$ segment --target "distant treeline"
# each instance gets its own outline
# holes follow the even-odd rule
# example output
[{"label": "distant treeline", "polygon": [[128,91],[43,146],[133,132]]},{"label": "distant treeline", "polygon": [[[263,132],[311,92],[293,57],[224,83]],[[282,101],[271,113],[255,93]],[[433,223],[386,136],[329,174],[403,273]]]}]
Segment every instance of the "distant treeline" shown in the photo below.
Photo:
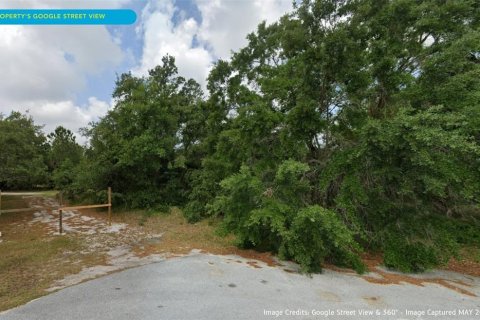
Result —
[{"label": "distant treeline", "polygon": [[61,126],[57,127],[55,131],[46,136],[42,131],[42,127],[35,125],[32,118],[27,114],[22,114],[18,112],[13,112],[8,116],[0,115],[0,190],[29,190],[41,188],[65,187],[72,182],[72,176],[70,172],[79,164],[85,151],[75,140],[74,134],[69,130]]},{"label": "distant treeline", "polygon": [[[53,182],[74,196],[94,197],[96,191],[111,186],[115,192],[115,203],[134,208],[154,208],[169,205],[181,206],[190,222],[212,216],[223,217],[225,231],[235,233],[240,246],[276,252],[282,257],[295,260],[307,271],[318,271],[325,260],[362,271],[364,267],[359,257],[363,249],[383,252],[385,265],[407,271],[421,271],[445,262],[457,253],[460,246],[479,246],[480,153],[480,1],[450,1],[304,0],[291,12],[272,25],[260,24],[255,32],[248,35],[248,45],[232,55],[228,61],[218,60],[208,76],[207,95],[194,80],[178,76],[173,56],[168,56],[144,78],[127,73],[118,77],[113,95],[117,104],[105,117],[85,130],[89,145],[80,158],[55,158],[54,143],[60,135],[52,136],[46,146],[36,128],[14,139],[28,139],[29,143],[10,163],[19,165],[17,180],[36,184],[45,172],[53,172]],[[69,134],[59,145],[76,149]],[[2,156],[4,143],[15,154],[17,148],[2,135]],[[15,114],[1,123],[29,120]],[[5,183],[3,170],[1,183],[13,186],[17,178]],[[6,130],[13,137],[16,130]],[[37,140],[26,138],[27,133]]]}]

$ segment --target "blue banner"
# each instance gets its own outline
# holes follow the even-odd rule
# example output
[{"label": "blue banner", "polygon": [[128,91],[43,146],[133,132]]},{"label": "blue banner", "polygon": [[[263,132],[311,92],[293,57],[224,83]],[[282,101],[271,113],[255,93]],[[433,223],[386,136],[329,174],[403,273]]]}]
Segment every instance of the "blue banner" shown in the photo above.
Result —
[{"label": "blue banner", "polygon": [[38,9],[0,9],[0,25],[126,25],[135,23],[137,16],[133,10],[125,9]]}]

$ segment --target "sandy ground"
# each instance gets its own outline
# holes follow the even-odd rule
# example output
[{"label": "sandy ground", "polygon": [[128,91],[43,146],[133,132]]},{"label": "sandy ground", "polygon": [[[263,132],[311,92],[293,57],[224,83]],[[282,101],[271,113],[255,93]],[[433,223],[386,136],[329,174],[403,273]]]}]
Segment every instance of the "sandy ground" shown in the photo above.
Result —
[{"label": "sandy ground", "polygon": [[[161,240],[162,234],[152,234],[130,225],[123,223],[113,223],[109,225],[104,213],[99,213],[92,211],[63,210],[63,235],[59,235],[59,213],[57,209],[60,204],[53,198],[41,197],[36,193],[10,193],[22,196],[29,204],[33,208],[32,213],[26,213],[27,217],[12,224],[18,229],[33,228],[41,228],[46,236],[55,236],[74,235],[80,237],[85,244],[85,249],[81,252],[84,256],[93,253],[106,255],[105,263],[97,266],[84,268],[80,273],[70,275],[65,278],[54,283],[51,288],[46,290],[50,292],[116,271],[158,261],[166,255],[152,254],[147,256],[139,257],[134,253],[134,249],[142,248],[143,243],[153,243]],[[64,253],[67,257],[69,252]]]}]

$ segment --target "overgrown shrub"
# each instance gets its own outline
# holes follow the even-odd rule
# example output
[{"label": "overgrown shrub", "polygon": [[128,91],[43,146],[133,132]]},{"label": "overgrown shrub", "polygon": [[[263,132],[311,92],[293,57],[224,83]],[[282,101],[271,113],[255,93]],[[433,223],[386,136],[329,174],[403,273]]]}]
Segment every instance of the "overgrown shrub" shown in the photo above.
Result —
[{"label": "overgrown shrub", "polygon": [[226,229],[236,234],[240,245],[244,247],[252,247],[258,250],[267,250],[280,253],[284,259],[292,259],[300,264],[303,272],[316,272],[321,271],[321,265],[327,259],[337,264],[354,268],[359,272],[363,272],[365,268],[358,255],[360,247],[354,240],[353,233],[347,228],[338,215],[331,211],[316,205],[305,207],[305,198],[308,193],[309,187],[305,179],[305,173],[310,169],[307,165],[288,159],[279,166],[274,179],[271,183],[262,182],[247,166],[242,166],[240,172],[224,180],[221,184],[223,193],[217,198],[211,209],[223,215]]},{"label": "overgrown shrub", "polygon": [[409,243],[404,239],[396,238],[392,238],[390,241],[386,243],[384,251],[384,263],[386,267],[391,268],[405,272],[421,272],[431,268],[439,264],[439,260],[434,247],[425,244],[421,242]]},{"label": "overgrown shrub", "polygon": [[68,159],[66,159],[60,166],[53,171],[53,175],[52,179],[55,187],[58,190],[64,190],[69,187],[72,183],[75,176],[74,168],[75,168],[74,164]]},{"label": "overgrown shrub", "polygon": [[203,203],[198,200],[193,200],[188,202],[186,206],[184,207],[183,212],[188,222],[193,223],[197,222],[202,219],[206,215],[204,214],[205,208],[205,203]]},{"label": "overgrown shrub", "polygon": [[261,208],[253,210],[249,213],[249,218],[246,224],[246,230],[248,233],[244,236],[243,243],[250,245],[258,250],[264,251],[283,252],[288,234],[287,234],[289,222],[293,213],[291,207],[274,200],[269,199],[263,201]]},{"label": "overgrown shrub", "polygon": [[405,272],[421,272],[447,263],[451,257],[458,257],[459,243],[459,233],[449,226],[456,221],[452,219],[436,215],[428,215],[421,217],[404,217],[393,224],[387,225],[385,229],[381,234],[382,243],[381,247],[384,253],[384,263],[387,267]]},{"label": "overgrown shrub", "polygon": [[239,172],[229,177],[221,182],[222,194],[216,197],[215,202],[208,208],[211,212],[224,217],[224,223],[228,229],[236,234],[241,245],[248,246],[249,233],[248,226],[248,222],[252,211],[259,208],[262,194],[264,187],[261,181],[253,175],[250,169],[246,166],[242,166]]},{"label": "overgrown shrub", "polygon": [[356,272],[363,273],[365,270],[365,266],[362,262],[358,254],[361,250],[359,245],[354,240],[353,235],[335,213],[319,206],[315,205],[300,210],[294,219],[287,240],[287,251],[292,258],[301,265],[303,271],[308,272],[314,272],[321,271],[321,266],[327,257],[337,265],[355,268]]}]

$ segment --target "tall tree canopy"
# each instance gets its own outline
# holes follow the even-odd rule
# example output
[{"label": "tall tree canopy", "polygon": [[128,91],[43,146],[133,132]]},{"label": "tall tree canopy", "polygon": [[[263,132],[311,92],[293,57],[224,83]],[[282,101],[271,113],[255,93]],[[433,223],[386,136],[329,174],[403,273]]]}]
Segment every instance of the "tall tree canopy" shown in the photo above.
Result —
[{"label": "tall tree canopy", "polygon": [[0,189],[27,189],[42,184],[46,184],[47,178],[47,166],[45,161],[48,150],[45,137],[41,130],[41,127],[35,125],[31,117],[22,114],[18,112],[12,112],[9,116],[5,117],[0,115]]},{"label": "tall tree canopy", "polygon": [[55,169],[59,167],[62,163],[66,161],[70,161],[75,164],[77,164],[80,162],[82,154],[82,150],[81,146],[77,143],[74,134],[70,130],[65,128],[62,126],[58,126],[55,131],[47,135],[47,140],[50,147],[50,166]]},{"label": "tall tree canopy", "polygon": [[62,190],[71,185],[75,177],[75,167],[81,162],[83,155],[83,149],[76,141],[74,134],[70,130],[65,128],[62,126],[58,126],[55,131],[47,135],[47,138],[50,149],[48,158],[54,186],[60,190]]},{"label": "tall tree canopy", "polygon": [[[242,236],[244,244],[256,246],[262,241],[251,239],[257,233],[258,208],[262,208],[266,189],[269,198],[291,205],[295,200],[283,200],[275,181],[281,167],[294,165],[293,160],[309,166],[299,181],[308,181],[309,187],[298,192],[296,196],[303,206],[318,205],[335,211],[345,224],[369,247],[383,246],[387,250],[386,263],[406,269],[422,269],[432,261],[413,261],[411,265],[399,266],[404,251],[429,251],[423,256],[438,257],[437,246],[449,252],[456,240],[440,232],[421,238],[445,217],[455,217],[470,221],[473,208],[478,207],[479,158],[478,137],[480,66],[479,4],[473,1],[303,1],[292,14],[269,26],[262,24],[248,37],[249,45],[234,54],[230,63],[220,62],[212,72],[210,102],[223,111],[224,118],[216,121],[228,124],[218,137],[215,151],[206,156],[199,180],[194,184],[186,214],[196,220],[201,213],[220,214],[233,221],[229,228]],[[291,242],[291,235],[277,230],[280,222],[287,230],[295,220],[296,214],[286,214],[276,207],[264,212],[262,239],[274,247]],[[253,179],[250,183],[230,185],[219,181],[233,179],[242,165],[242,172]],[[242,188],[242,198],[231,198],[234,188]],[[239,203],[250,204],[237,212],[231,206],[239,207]],[[427,243],[443,242],[432,248]],[[415,249],[405,250],[411,243]],[[273,214],[282,217],[274,221]],[[275,233],[276,241],[269,241]]]},{"label": "tall tree canopy", "polygon": [[184,204],[185,214],[192,221],[213,215],[223,217],[226,229],[236,234],[240,245],[279,252],[282,256],[296,260],[308,271],[316,270],[325,259],[362,269],[358,254],[362,248],[385,251],[385,265],[407,270],[421,270],[445,261],[454,253],[458,244],[479,244],[478,230],[480,177],[480,5],[478,1],[354,0],[303,0],[292,12],[271,25],[263,23],[248,38],[248,45],[232,55],[230,61],[217,61],[208,78],[209,98],[204,98],[198,83],[178,76],[173,57],[165,57],[162,64],[141,79],[125,73],[118,79],[114,95],[117,100],[115,108],[86,132],[91,140],[86,162],[81,165],[75,185],[79,190],[98,189],[110,185],[123,194],[124,201],[131,206],[146,207],[161,203]]},{"label": "tall tree canopy", "polygon": [[202,92],[198,83],[191,79],[187,80],[177,75],[177,71],[173,57],[168,56],[163,59],[163,64],[151,70],[146,77],[139,78],[129,74],[123,74],[118,78],[114,95],[117,105],[100,121],[85,132],[90,139],[90,147],[87,151],[87,161],[79,172],[81,181],[79,186],[92,190],[105,188],[109,186],[124,196],[123,200],[127,205],[135,207],[148,207],[160,203],[178,204],[182,201],[186,187],[186,172],[188,168],[200,166],[197,154],[198,135],[202,132]]}]

